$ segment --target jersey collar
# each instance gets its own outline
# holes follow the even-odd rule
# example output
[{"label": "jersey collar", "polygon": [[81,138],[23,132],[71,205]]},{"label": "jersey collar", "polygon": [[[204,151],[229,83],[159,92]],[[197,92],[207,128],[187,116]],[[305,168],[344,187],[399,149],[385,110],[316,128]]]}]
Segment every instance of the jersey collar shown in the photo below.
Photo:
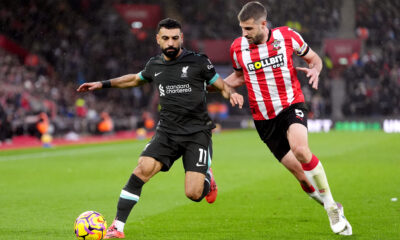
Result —
[{"label": "jersey collar", "polygon": [[268,37],[266,42],[267,44],[271,42],[272,42],[273,39],[272,34],[272,30],[267,28],[267,29],[269,32],[268,33]]}]

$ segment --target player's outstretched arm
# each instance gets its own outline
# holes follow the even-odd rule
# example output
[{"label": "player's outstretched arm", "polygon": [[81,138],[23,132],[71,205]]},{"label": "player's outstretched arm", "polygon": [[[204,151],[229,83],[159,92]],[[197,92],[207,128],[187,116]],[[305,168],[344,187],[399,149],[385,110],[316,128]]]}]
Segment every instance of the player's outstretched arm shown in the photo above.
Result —
[{"label": "player's outstretched arm", "polygon": [[212,84],[214,88],[220,91],[224,98],[229,99],[232,106],[238,105],[240,109],[242,108],[244,100],[242,95],[237,93],[237,92],[222,80],[223,79],[219,77],[216,81]]},{"label": "player's outstretched arm", "polygon": [[245,82],[244,78],[243,73],[242,71],[237,71],[235,70],[234,72],[224,79],[224,82],[228,84],[230,87],[235,88],[240,86],[244,84]]},{"label": "player's outstretched arm", "polygon": [[321,58],[311,49],[310,48],[308,53],[302,57],[307,63],[309,67],[309,68],[296,67],[296,69],[304,72],[309,79],[309,84],[313,86],[311,87],[318,90],[319,75],[323,67]]},{"label": "player's outstretched arm", "polygon": [[84,92],[91,91],[104,88],[123,88],[134,87],[142,85],[146,81],[142,81],[139,76],[139,74],[128,74],[120,77],[108,80],[102,81],[93,82],[85,83],[79,86],[77,90],[79,92]]}]

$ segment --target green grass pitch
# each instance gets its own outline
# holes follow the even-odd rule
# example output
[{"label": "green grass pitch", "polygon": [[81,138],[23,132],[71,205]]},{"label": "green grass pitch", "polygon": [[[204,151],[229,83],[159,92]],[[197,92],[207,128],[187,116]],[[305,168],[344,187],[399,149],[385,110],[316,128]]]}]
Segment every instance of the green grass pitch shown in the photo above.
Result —
[{"label": "green grass pitch", "polygon": [[[335,235],[331,232],[325,211],[303,192],[294,177],[275,160],[253,130],[226,131],[213,136],[214,148],[213,169],[219,189],[217,201],[211,205],[204,201],[195,204],[184,196],[184,174],[181,160],[177,161],[170,172],[158,174],[144,186],[140,201],[133,210],[126,226],[126,239],[219,239],[224,240],[249,239],[324,239],[390,240],[400,239],[400,201],[391,201],[392,197],[400,199],[400,135],[377,132],[360,132],[356,133],[338,132],[311,134],[309,138],[311,149],[323,162],[334,198],[344,204],[346,216],[352,224],[354,235],[349,237]],[[76,217],[84,211],[93,210],[103,213],[110,225],[115,215],[116,206],[120,191],[136,164],[137,159],[147,140],[38,149],[0,151],[0,239],[47,240],[74,240],[73,224]]]}]

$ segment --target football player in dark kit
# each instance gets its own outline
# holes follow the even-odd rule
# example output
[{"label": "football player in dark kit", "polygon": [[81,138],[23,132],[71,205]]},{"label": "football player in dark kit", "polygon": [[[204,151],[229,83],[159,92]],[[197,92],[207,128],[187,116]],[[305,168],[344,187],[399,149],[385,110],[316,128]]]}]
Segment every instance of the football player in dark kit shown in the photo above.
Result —
[{"label": "football player in dark kit", "polygon": [[199,203],[205,196],[207,202],[212,203],[217,199],[217,187],[210,167],[212,154],[211,130],[215,127],[207,113],[206,98],[206,85],[211,85],[216,89],[220,91],[224,98],[230,99],[232,106],[237,105],[241,108],[243,104],[243,98],[240,94],[236,93],[219,77],[210,61],[206,56],[192,52],[182,48],[183,36],[180,23],[175,20],[167,18],[159,22],[156,37],[158,43],[163,53],[150,59],[146,65],[144,70],[137,74],[130,74],[109,80],[82,84],[76,91],[83,92],[104,88],[114,87],[119,88],[136,87],[149,82],[154,82],[159,91],[161,108],[160,113],[160,119],[155,134],[143,151],[133,172],[124,188],[122,189],[118,203],[116,218],[107,231],[105,239],[125,237],[123,231],[125,223],[132,208],[138,202],[143,185],[159,171],[167,171],[178,158],[182,157],[185,171],[185,193],[188,198]]}]

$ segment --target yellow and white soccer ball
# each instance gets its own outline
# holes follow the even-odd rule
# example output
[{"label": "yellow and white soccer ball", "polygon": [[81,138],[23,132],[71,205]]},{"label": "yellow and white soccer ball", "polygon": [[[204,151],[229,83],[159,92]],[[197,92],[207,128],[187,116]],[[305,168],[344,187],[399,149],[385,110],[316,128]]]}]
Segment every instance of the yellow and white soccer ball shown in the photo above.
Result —
[{"label": "yellow and white soccer ball", "polygon": [[78,216],[79,217],[75,220],[74,229],[76,237],[80,240],[98,240],[103,239],[106,233],[107,228],[107,224],[105,219],[100,213],[93,211],[87,211]]}]

